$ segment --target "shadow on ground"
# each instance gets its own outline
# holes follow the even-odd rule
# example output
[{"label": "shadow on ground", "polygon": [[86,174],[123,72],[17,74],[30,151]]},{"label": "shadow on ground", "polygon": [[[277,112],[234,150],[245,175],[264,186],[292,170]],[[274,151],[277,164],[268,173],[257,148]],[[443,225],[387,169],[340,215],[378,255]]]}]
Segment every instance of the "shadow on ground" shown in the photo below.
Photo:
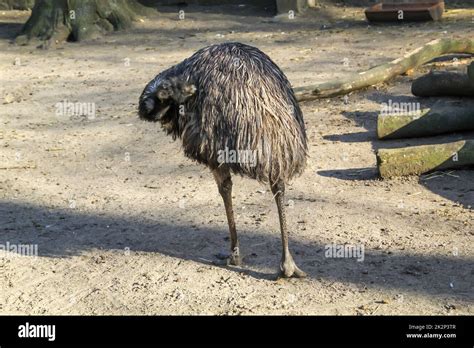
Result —
[{"label": "shadow on ground", "polygon": [[[70,257],[95,249],[123,252],[124,248],[129,248],[133,252],[137,251],[161,254],[205,264],[212,264],[217,261],[214,255],[228,246],[227,230],[211,226],[200,226],[174,223],[158,219],[148,220],[138,217],[120,217],[101,214],[87,214],[71,210],[51,209],[12,202],[1,202],[0,207],[0,216],[1,223],[0,244],[38,244],[39,257]],[[406,252],[394,254],[376,250],[365,250],[365,262],[358,262],[354,259],[330,259],[324,257],[324,244],[292,239],[291,246],[298,264],[308,273],[311,278],[353,283],[362,288],[371,287],[382,288],[436,295],[455,295],[465,299],[472,298],[470,281],[474,267],[474,260],[463,256],[419,255]],[[275,274],[256,270],[276,268],[280,247],[280,235],[268,235],[240,230],[241,246],[244,256],[244,267],[228,267],[232,271],[245,273],[259,279],[275,279]],[[263,254],[261,244],[267,244],[273,252]],[[457,285],[454,289],[449,286],[453,281]]]},{"label": "shadow on ground", "polygon": [[21,29],[24,25],[20,23],[0,23],[0,40],[12,40],[20,33]]}]

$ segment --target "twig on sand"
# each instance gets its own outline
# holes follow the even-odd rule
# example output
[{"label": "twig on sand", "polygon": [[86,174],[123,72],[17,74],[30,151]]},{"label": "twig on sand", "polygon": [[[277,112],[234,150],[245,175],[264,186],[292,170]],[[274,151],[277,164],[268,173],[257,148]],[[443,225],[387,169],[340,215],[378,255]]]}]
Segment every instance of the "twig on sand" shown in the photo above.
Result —
[{"label": "twig on sand", "polygon": [[38,166],[34,165],[26,165],[24,166],[14,166],[0,167],[0,170],[7,170],[24,169],[34,169]]}]

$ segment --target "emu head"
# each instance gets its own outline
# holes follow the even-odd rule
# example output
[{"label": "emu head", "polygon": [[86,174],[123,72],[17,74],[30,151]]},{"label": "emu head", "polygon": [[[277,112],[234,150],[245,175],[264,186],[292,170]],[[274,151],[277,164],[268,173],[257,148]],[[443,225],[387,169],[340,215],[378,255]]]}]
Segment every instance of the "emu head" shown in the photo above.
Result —
[{"label": "emu head", "polygon": [[163,124],[169,123],[173,118],[177,118],[178,116],[176,111],[179,106],[184,103],[195,94],[196,88],[193,83],[188,82],[181,78],[176,76],[172,76],[167,78],[154,81],[147,85],[140,98],[139,107],[139,115],[141,119],[143,119],[154,122],[159,121]]},{"label": "emu head", "polygon": [[157,96],[162,102],[166,102],[167,100],[171,100],[178,105],[182,104],[192,96],[196,93],[196,87],[191,83],[187,82],[183,80],[178,77],[171,77],[168,79],[164,80],[162,84],[158,86],[157,92]]}]

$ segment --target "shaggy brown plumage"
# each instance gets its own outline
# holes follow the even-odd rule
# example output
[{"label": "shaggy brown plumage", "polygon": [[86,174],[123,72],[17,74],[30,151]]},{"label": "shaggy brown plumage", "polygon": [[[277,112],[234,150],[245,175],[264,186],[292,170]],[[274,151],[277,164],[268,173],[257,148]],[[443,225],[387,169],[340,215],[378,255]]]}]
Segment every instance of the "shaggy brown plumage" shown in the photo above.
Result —
[{"label": "shaggy brown plumage", "polygon": [[301,111],[296,101],[288,79],[273,61],[265,54],[256,48],[238,43],[226,43],[203,48],[181,63],[161,73],[147,85],[140,99],[140,114],[143,118],[155,120],[156,110],[143,107],[148,99],[153,98],[158,105],[156,94],[159,86],[177,76],[181,81],[194,84],[197,93],[182,103],[183,114],[179,114],[179,107],[174,103],[161,120],[166,130],[174,136],[182,138],[185,155],[214,169],[219,166],[218,151],[227,149],[255,151],[256,163],[228,163],[232,172],[248,176],[263,182],[271,182],[282,178],[286,183],[305,168],[307,153],[306,135]]}]

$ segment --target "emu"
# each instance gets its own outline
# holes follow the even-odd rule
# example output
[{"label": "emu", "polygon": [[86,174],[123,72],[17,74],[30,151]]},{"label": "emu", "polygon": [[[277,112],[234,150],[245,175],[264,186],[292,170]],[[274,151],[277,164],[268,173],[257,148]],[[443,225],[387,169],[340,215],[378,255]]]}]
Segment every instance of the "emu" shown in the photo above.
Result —
[{"label": "emu", "polygon": [[[254,47],[240,43],[234,42],[213,45],[201,49],[180,63],[160,73],[147,84],[139,99],[139,118],[160,123],[162,127],[173,139],[180,138],[186,156],[211,169],[224,203],[232,247],[227,264],[240,265],[241,260],[232,203],[232,186],[231,173],[249,177],[270,185],[278,210],[282,244],[282,256],[280,265],[281,277],[306,277],[305,273],[296,266],[288,246],[288,234],[284,201],[285,187],[290,180],[304,171],[308,154],[307,141],[303,116],[290,84],[283,72],[265,53]],[[254,161],[223,161],[219,154],[225,149],[251,151]]]}]

